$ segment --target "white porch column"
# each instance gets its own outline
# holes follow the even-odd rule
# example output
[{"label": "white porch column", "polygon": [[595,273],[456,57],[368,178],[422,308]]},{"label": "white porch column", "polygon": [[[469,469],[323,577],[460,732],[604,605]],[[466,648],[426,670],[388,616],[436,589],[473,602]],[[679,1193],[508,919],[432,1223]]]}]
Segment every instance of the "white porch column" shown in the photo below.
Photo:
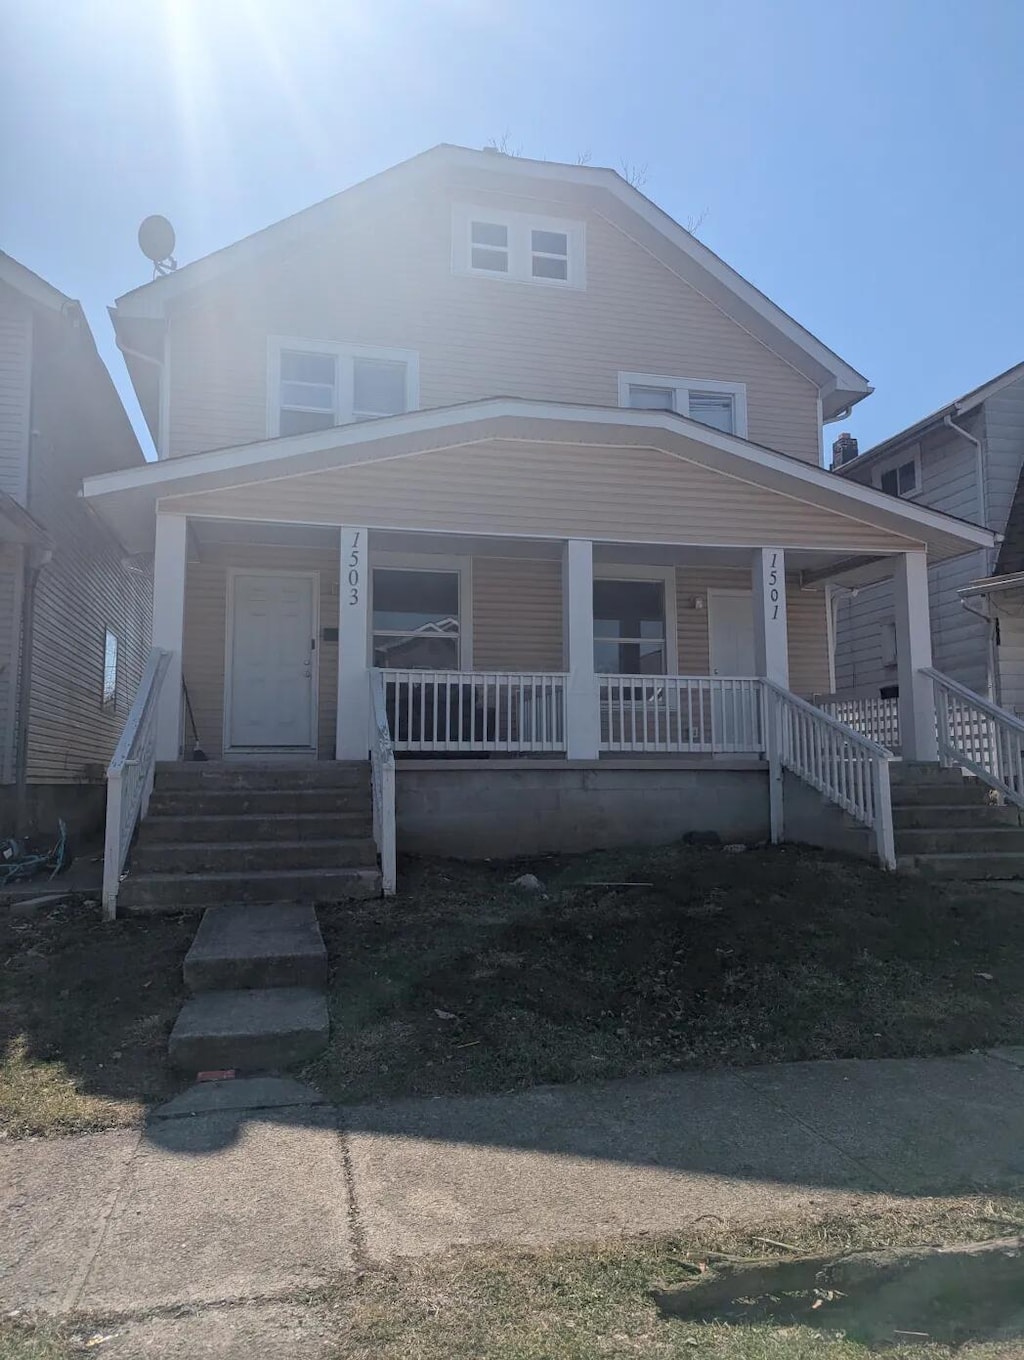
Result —
[{"label": "white porch column", "polygon": [[753,600],[753,619],[756,673],[785,689],[789,688],[788,634],[785,575],[785,554],[782,548],[761,548],[754,550],[752,568]]},{"label": "white porch column", "polygon": [[565,544],[563,564],[563,603],[566,662],[569,675],[566,698],[566,723],[567,757],[571,759],[598,759],[600,743],[600,717],[597,685],[594,668],[593,563],[593,545],[590,540],[570,539]]},{"label": "white porch column", "polygon": [[923,550],[899,554],[893,580],[899,700],[901,750],[904,760],[932,762],[938,760],[933,686],[929,678],[921,674],[921,669],[932,665],[931,633],[927,557]]},{"label": "white porch column", "polygon": [[340,760],[366,760],[369,749],[368,596],[369,592],[368,531],[363,527],[343,526],[340,532],[340,560],[336,758]]},{"label": "white porch column", "polygon": [[152,645],[171,653],[158,703],[157,719],[156,755],[159,760],[178,760],[181,753],[182,665],[185,589],[187,558],[187,517],[157,512],[156,520],[154,561]]}]

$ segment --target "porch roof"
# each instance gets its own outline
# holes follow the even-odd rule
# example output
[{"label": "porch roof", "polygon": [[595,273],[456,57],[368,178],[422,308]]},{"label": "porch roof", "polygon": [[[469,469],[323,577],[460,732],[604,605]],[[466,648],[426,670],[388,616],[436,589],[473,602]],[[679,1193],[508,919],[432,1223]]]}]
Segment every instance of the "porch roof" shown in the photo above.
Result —
[{"label": "porch roof", "polygon": [[[789,501],[788,523],[799,520],[799,504],[807,508],[808,523],[838,516],[863,528],[866,546],[884,553],[921,547],[936,561],[993,545],[999,540],[990,530],[838,477],[820,467],[715,430],[670,412],[541,403],[514,398],[496,399],[381,418],[303,435],[276,438],[163,461],[86,479],[82,493],[131,551],[144,551],[151,545],[156,504],[181,513],[200,513],[200,504],[225,517],[332,522],[320,506],[313,518],[245,509],[255,490],[266,483],[417,458],[425,454],[457,451],[462,459],[481,457],[499,441],[518,449],[559,449],[566,470],[579,468],[581,490],[586,484],[586,450],[635,474],[635,489],[642,489],[641,450],[688,464],[692,475],[718,474],[729,479],[738,499],[760,489],[776,502]],[[416,526],[392,518],[385,498],[369,527],[407,528]],[[237,516],[225,507],[240,489]],[[583,536],[581,529],[568,526],[562,536]],[[538,537],[558,537],[551,526]],[[766,523],[763,535],[773,538],[773,527]],[[592,537],[606,538],[610,535],[595,528]],[[682,536],[651,541],[690,541]],[[424,521],[424,530],[439,527]]]}]

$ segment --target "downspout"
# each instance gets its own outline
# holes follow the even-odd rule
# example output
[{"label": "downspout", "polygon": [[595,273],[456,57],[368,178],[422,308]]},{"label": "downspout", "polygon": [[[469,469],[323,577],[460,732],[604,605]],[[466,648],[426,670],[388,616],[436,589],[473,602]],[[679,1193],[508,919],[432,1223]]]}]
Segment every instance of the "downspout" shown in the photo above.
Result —
[{"label": "downspout", "polygon": [[[972,606],[961,596],[960,603],[964,609],[985,621],[987,630],[987,697],[997,704],[1001,704],[1001,681],[997,650],[996,631],[996,621],[987,605],[985,612]],[[975,446],[979,521],[984,527],[990,527],[983,441],[955,422],[951,415],[947,414],[943,417],[943,425]],[[985,549],[985,577],[991,576],[996,566],[992,549]]]}]

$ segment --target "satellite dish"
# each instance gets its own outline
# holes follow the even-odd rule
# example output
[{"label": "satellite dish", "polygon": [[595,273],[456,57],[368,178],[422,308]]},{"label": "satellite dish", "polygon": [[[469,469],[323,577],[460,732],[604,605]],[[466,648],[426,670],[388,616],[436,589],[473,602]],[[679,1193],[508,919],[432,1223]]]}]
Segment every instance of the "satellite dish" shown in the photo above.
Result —
[{"label": "satellite dish", "polygon": [[145,218],[138,229],[138,243],[144,255],[153,262],[156,273],[168,273],[176,268],[173,252],[175,245],[175,232],[168,219],[160,215],[152,215]]}]

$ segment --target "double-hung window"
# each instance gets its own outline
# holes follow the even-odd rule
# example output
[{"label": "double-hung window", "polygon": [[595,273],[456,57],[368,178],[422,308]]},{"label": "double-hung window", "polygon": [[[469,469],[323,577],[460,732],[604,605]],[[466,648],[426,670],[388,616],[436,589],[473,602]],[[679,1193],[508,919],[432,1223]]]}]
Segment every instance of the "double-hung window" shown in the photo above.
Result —
[{"label": "double-hung window", "polygon": [[401,669],[459,670],[461,654],[461,595],[459,571],[376,567],[373,572],[372,621],[372,652],[374,667]]},{"label": "double-hung window", "polygon": [[920,463],[919,448],[915,445],[912,449],[906,450],[895,459],[880,465],[875,472],[875,483],[878,488],[888,494],[900,497],[913,497],[920,488]]},{"label": "double-hung window", "polygon": [[585,286],[584,269],[585,232],[583,223],[545,217],[524,212],[502,212],[465,205],[456,205],[453,209],[452,267],[455,273],[485,276],[503,280],[581,289]]},{"label": "double-hung window", "polygon": [[269,435],[296,435],[329,428],[354,421],[398,414],[416,408],[418,401],[418,356],[412,351],[359,348],[322,342],[272,340],[270,347],[268,430]]},{"label": "double-hung window", "polygon": [[624,579],[596,579],[593,586],[594,638],[594,669],[599,674],[661,675],[666,673],[667,642],[666,633],[666,591],[663,581]]},{"label": "double-hung window", "polygon": [[636,409],[672,411],[725,433],[747,436],[745,384],[619,372],[619,405]]}]

